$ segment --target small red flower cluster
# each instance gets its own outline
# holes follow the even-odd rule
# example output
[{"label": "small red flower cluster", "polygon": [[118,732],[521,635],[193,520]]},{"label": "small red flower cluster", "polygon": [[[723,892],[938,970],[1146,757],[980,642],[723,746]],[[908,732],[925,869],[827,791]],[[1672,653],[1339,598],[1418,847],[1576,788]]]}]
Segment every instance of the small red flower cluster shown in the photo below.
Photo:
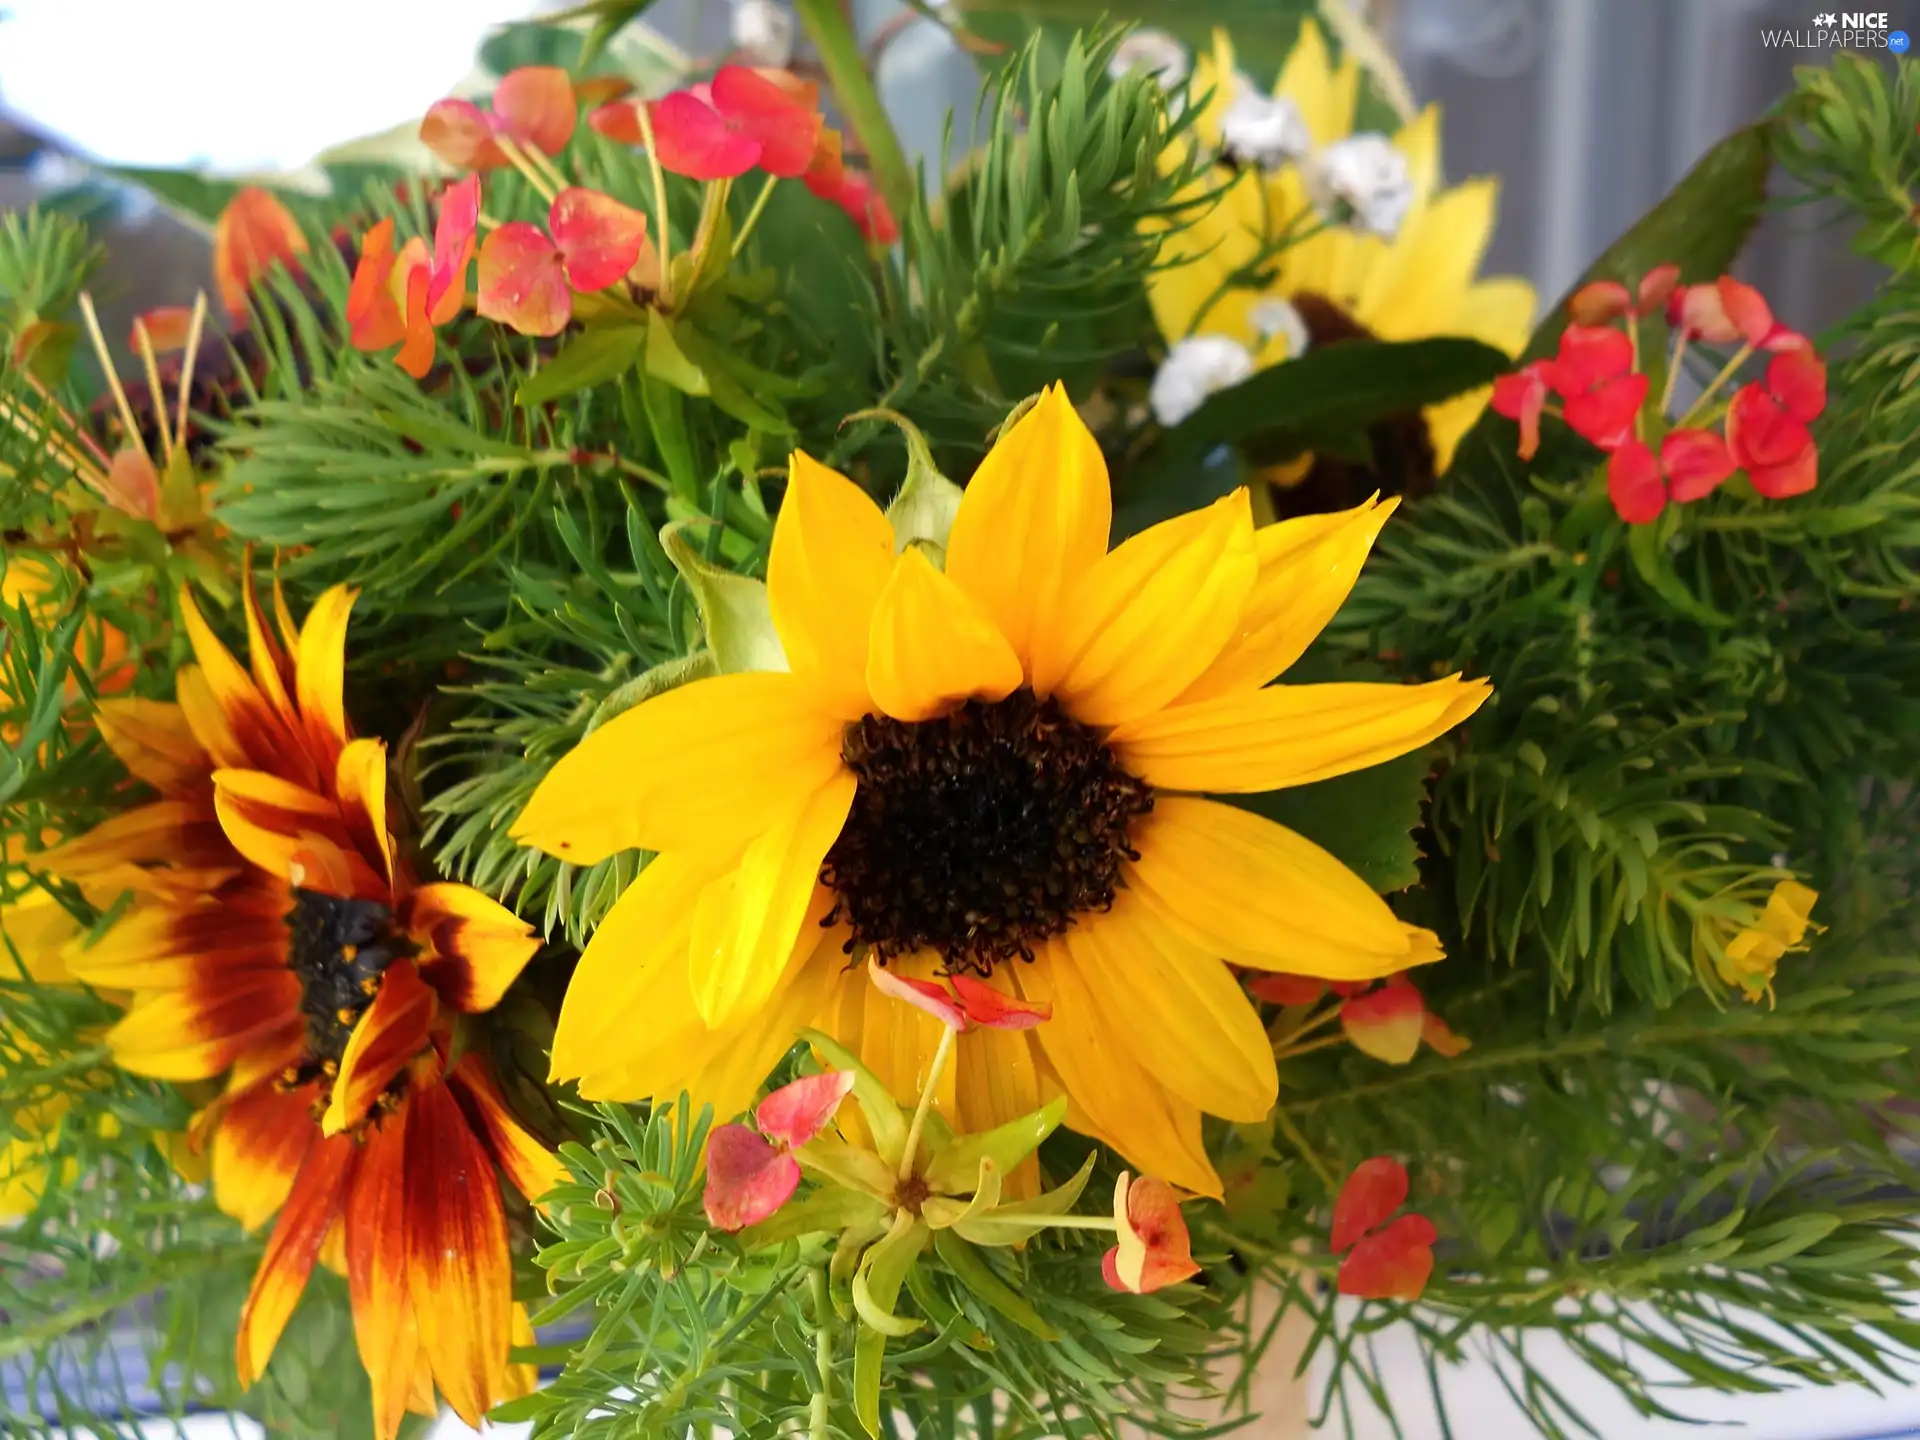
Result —
[{"label": "small red flower cluster", "polygon": [[[1825,368],[1806,337],[1778,322],[1760,293],[1728,275],[1705,285],[1679,286],[1677,265],[1651,270],[1634,292],[1617,281],[1592,282],[1574,294],[1555,358],[1533,362],[1495,382],[1492,409],[1520,424],[1520,458],[1530,459],[1538,449],[1542,414],[1558,413],[1568,427],[1608,454],[1608,491],[1618,514],[1632,525],[1650,523],[1671,503],[1699,501],[1740,469],[1758,494],[1776,500],[1807,492],[1817,484],[1817,452],[1807,424],[1825,409]],[[1704,394],[1677,421],[1669,423],[1664,414],[1685,351],[1694,341],[1736,350]],[[1659,313],[1675,337],[1668,365],[1667,391],[1648,407],[1649,378],[1638,366],[1638,322]],[[1745,360],[1758,351],[1771,355],[1763,378],[1743,386],[1723,408],[1717,395]],[[1724,415],[1724,435],[1711,424]]]},{"label": "small red flower cluster", "polygon": [[1438,1233],[1426,1217],[1413,1213],[1391,1218],[1409,1197],[1409,1177],[1402,1164],[1381,1155],[1360,1163],[1349,1176],[1335,1202],[1329,1246],[1336,1254],[1345,1251],[1336,1280],[1339,1293],[1357,1298],[1415,1300],[1423,1293],[1434,1264],[1431,1247]]},{"label": "small red flower cluster", "polygon": [[889,245],[899,236],[896,222],[867,175],[844,168],[840,133],[826,126],[818,107],[818,88],[786,72],[727,65],[710,81],[653,101],[620,99],[598,108],[588,122],[599,133],[624,144],[648,145],[664,170],[703,182],[738,177],[757,167],[772,178],[800,178],[812,193],[841,207],[869,241]]},{"label": "small red flower cluster", "polygon": [[801,1169],[791,1152],[809,1142],[825,1128],[856,1083],[856,1072],[847,1069],[802,1077],[769,1094],[755,1110],[752,1126],[736,1123],[716,1126],[709,1138],[703,1205],[711,1225],[730,1234],[771,1217],[790,1199],[800,1183]]}]

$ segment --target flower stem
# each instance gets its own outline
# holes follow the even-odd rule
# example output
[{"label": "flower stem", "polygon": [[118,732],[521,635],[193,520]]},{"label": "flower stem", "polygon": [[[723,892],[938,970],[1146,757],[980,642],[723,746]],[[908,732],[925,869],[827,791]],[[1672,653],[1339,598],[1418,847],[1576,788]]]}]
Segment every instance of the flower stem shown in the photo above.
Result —
[{"label": "flower stem", "polygon": [[768,174],[759,193],[732,244],[731,256],[738,257],[759,221],[779,177]]},{"label": "flower stem", "polygon": [[950,1026],[943,1026],[942,1036],[932,1061],[906,1140],[898,1171],[898,1178],[904,1181],[911,1175],[920,1140],[938,1081],[952,1051],[957,1030]]},{"label": "flower stem", "polygon": [[1753,352],[1754,347],[1750,344],[1743,344],[1729,359],[1685,414],[1675,423],[1674,428],[1684,428],[1708,405],[1716,394]]},{"label": "flower stem", "polygon": [[809,1440],[831,1440],[830,1414],[833,1365],[832,1332],[833,1315],[829,1295],[827,1275],[824,1268],[816,1266],[810,1273],[809,1285],[814,1316],[815,1357],[818,1376],[818,1387],[811,1398],[809,1422]]},{"label": "flower stem", "polygon": [[535,192],[550,205],[557,191],[533,163],[528,152],[509,136],[502,134],[493,138],[500,151]]},{"label": "flower stem", "polygon": [[841,8],[841,0],[796,0],[796,11],[814,45],[840,105],[866,153],[882,195],[895,216],[903,222],[917,196],[917,182],[866,68],[859,42]]},{"label": "flower stem", "polygon": [[1662,416],[1666,415],[1671,402],[1688,345],[1688,333],[1683,327],[1679,332],[1673,351],[1669,360],[1667,373],[1658,409]]},{"label": "flower stem", "polygon": [[659,257],[660,283],[659,297],[662,308],[669,307],[672,298],[670,225],[664,171],[659,160],[648,105],[643,101],[634,107],[650,165],[656,218],[655,246]]},{"label": "flower stem", "polygon": [[1276,1105],[1272,1112],[1276,1125],[1307,1162],[1321,1181],[1330,1196],[1337,1194],[1339,1186],[1324,1162],[1288,1114],[1284,1106]]}]

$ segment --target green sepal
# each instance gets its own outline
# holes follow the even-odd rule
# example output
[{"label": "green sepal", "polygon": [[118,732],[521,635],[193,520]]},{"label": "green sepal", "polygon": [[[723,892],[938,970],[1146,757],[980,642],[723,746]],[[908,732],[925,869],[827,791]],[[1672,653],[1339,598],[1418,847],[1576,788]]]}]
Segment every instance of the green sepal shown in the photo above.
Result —
[{"label": "green sepal", "polygon": [[663,316],[655,315],[645,331],[645,364],[649,375],[688,395],[704,396],[710,394],[710,385],[706,373],[688,358],[676,339],[672,323]]},{"label": "green sepal", "polygon": [[[903,1323],[891,1313],[906,1274],[926,1245],[929,1233],[924,1226],[902,1214],[889,1234],[869,1250],[853,1280],[854,1303],[864,1322],[855,1340],[853,1388],[856,1415],[867,1434],[879,1440],[882,1364],[889,1333],[872,1322],[876,1316],[896,1326]],[[913,1321],[909,1330],[898,1330],[893,1333],[906,1334],[923,1322]]]},{"label": "green sepal", "polygon": [[1084,1191],[1093,1171],[1096,1154],[1090,1153],[1076,1174],[1060,1186],[1031,1199],[1003,1204],[990,1213],[962,1221],[953,1227],[955,1233],[973,1244],[999,1247],[1022,1243],[1047,1227],[1052,1218],[1069,1213]]},{"label": "green sepal", "polygon": [[817,1172],[837,1186],[868,1196],[884,1205],[889,1201],[896,1187],[896,1174],[875,1152],[856,1147],[822,1133],[791,1153],[803,1168]]},{"label": "green sepal", "polygon": [[1002,1173],[1009,1173],[1028,1156],[1063,1122],[1067,1108],[1067,1099],[1063,1095],[1036,1110],[989,1131],[964,1136],[933,1153],[924,1177],[934,1191],[946,1194],[965,1193],[965,1188],[974,1180],[982,1159],[994,1161]]},{"label": "green sepal", "polygon": [[885,513],[893,531],[896,555],[911,544],[919,544],[937,568],[943,568],[947,541],[964,492],[937,468],[923,432],[903,415],[889,409],[877,408],[851,413],[844,423],[875,418],[894,424],[900,431],[908,453],[908,473]]},{"label": "green sepal", "polygon": [[908,1126],[899,1106],[881,1081],[848,1050],[830,1037],[815,1029],[801,1031],[800,1038],[822,1054],[837,1068],[851,1070],[855,1075],[854,1098],[860,1107],[874,1141],[874,1150],[885,1164],[897,1171],[905,1147]]},{"label": "green sepal", "polygon": [[720,672],[712,650],[701,650],[692,655],[673,659],[652,667],[618,687],[604,698],[590,716],[585,734],[590,734],[611,719],[651,698],[693,681],[710,677]]},{"label": "green sepal", "polygon": [[886,1205],[874,1197],[857,1190],[836,1185],[820,1188],[803,1199],[788,1203],[767,1220],[741,1231],[736,1239],[748,1250],[767,1248],[809,1234],[841,1231],[882,1221],[888,1213]]},{"label": "green sepal", "polygon": [[937,1230],[954,1227],[990,1213],[999,1204],[1002,1188],[1000,1170],[991,1158],[984,1157],[980,1160],[978,1173],[972,1198],[963,1204],[960,1200],[944,1195],[932,1196],[923,1203],[922,1212],[927,1224]]},{"label": "green sepal", "polygon": [[743,671],[784,671],[789,667],[771,618],[767,588],[764,582],[708,566],[685,535],[692,522],[673,522],[660,531],[661,546],[693,594],[701,619],[704,633],[719,673],[728,674]]},{"label": "green sepal", "polygon": [[934,1237],[935,1253],[971,1293],[997,1312],[1041,1339],[1051,1342],[1060,1339],[1059,1333],[1022,1297],[995,1274],[980,1255],[955,1231],[940,1231]]},{"label": "green sepal", "polygon": [[176,446],[162,473],[156,520],[161,531],[172,532],[194,527],[205,518],[205,510],[200,490],[200,479],[185,444]]}]

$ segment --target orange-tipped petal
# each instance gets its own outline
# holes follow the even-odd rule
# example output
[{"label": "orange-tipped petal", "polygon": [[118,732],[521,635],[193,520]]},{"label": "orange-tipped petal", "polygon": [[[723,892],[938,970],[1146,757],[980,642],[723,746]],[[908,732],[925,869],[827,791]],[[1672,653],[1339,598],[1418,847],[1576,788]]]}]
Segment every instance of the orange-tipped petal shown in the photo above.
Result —
[{"label": "orange-tipped petal", "polygon": [[1409,1192],[1409,1178],[1403,1165],[1389,1157],[1377,1156],[1362,1162],[1349,1175],[1336,1199],[1333,1213],[1330,1246],[1335,1253],[1347,1249],[1368,1232],[1382,1225],[1405,1201]]},{"label": "orange-tipped petal", "polygon": [[672,92],[650,107],[656,155],[664,170],[702,181],[741,176],[760,161],[762,142],[731,127],[716,109],[687,91]]},{"label": "orange-tipped petal", "polygon": [[795,92],[744,66],[723,66],[711,82],[712,103],[731,126],[760,143],[758,166],[769,174],[785,178],[797,178],[810,169],[823,118],[802,101]]},{"label": "orange-tipped petal", "polygon": [[761,1133],[776,1144],[789,1149],[803,1145],[815,1137],[833,1117],[840,1104],[853,1089],[857,1076],[853,1070],[829,1071],[795,1080],[768,1095],[756,1109],[754,1119]]},{"label": "orange-tipped petal", "polygon": [[1417,1300],[1423,1292],[1433,1269],[1432,1245],[1437,1233],[1425,1216],[1407,1215],[1397,1220],[1383,1232],[1361,1239],[1343,1259],[1338,1272],[1337,1286],[1339,1293],[1355,1298]]},{"label": "orange-tipped petal", "polygon": [[419,138],[441,161],[456,169],[490,170],[508,163],[495,138],[495,131],[487,115],[470,101],[450,98],[436,102],[428,111],[419,129]]},{"label": "orange-tipped petal", "polygon": [[380,350],[401,342],[406,336],[406,321],[401,306],[392,293],[391,278],[395,263],[393,247],[394,221],[386,218],[369,229],[361,238],[360,251],[349,292],[346,309],[351,345],[362,351]]},{"label": "orange-tipped petal", "polygon": [[1632,299],[1625,285],[1617,281],[1604,280],[1591,282],[1577,290],[1568,301],[1568,314],[1574,324],[1585,326],[1603,325],[1628,313],[1632,304]]},{"label": "orange-tipped petal", "polygon": [[504,1209],[490,1156],[470,1130],[448,1086],[415,1075],[407,1096],[404,1197],[407,1225],[407,1284],[419,1323],[421,1344],[446,1403],[472,1427],[500,1397],[508,1369],[512,1275]]},{"label": "orange-tipped petal", "polygon": [[884,246],[893,244],[899,237],[898,225],[890,209],[870,176],[860,172],[846,171],[843,176],[838,194],[832,197],[839,206],[854,222],[863,237],[871,243]]},{"label": "orange-tipped petal", "polygon": [[432,265],[426,299],[426,310],[430,323],[436,326],[449,322],[465,302],[466,272],[473,255],[480,202],[480,179],[476,173],[449,187],[441,197],[434,242]]},{"label": "orange-tipped petal", "polygon": [[420,962],[422,976],[451,1008],[471,1013],[492,1009],[540,946],[539,936],[513,912],[472,887],[450,882],[428,884],[411,893],[401,909],[400,924],[423,949]]},{"label": "orange-tipped petal", "polygon": [[960,1000],[969,1024],[993,1029],[1012,1030],[1031,1029],[1052,1018],[1053,1008],[1050,1002],[1032,1003],[1023,1001],[969,974],[956,973],[948,978]]},{"label": "orange-tipped petal", "polygon": [[1134,1180],[1122,1170],[1115,1191],[1116,1246],[1102,1266],[1110,1286],[1134,1293],[1147,1293],[1190,1278],[1201,1268],[1191,1259],[1190,1236],[1181,1211],[1179,1194],[1167,1181],[1146,1175]]},{"label": "orange-tipped petal", "polygon": [[346,1246],[347,1274],[356,1343],[371,1382],[376,1435],[379,1440],[393,1440],[407,1407],[419,1353],[419,1331],[407,1287],[405,1184],[405,1134],[408,1108],[403,1106],[380,1121],[365,1138],[346,1209]]},{"label": "orange-tipped petal", "polygon": [[1438,1016],[1429,1010],[1422,1021],[1421,1041],[1437,1053],[1447,1058],[1454,1058],[1471,1048],[1471,1041],[1455,1032]]},{"label": "orange-tipped petal", "polygon": [[113,457],[103,483],[104,496],[115,509],[135,518],[151,520],[156,515],[160,494],[159,478],[152,462],[143,450],[134,445],[118,450]]},{"label": "orange-tipped petal", "polygon": [[299,274],[298,257],[308,251],[307,241],[287,208],[273,194],[251,185],[239,190],[215,222],[213,270],[217,290],[230,316],[239,321],[246,317],[248,291],[278,263]]},{"label": "orange-tipped petal", "polygon": [[951,992],[938,983],[913,979],[899,974],[881,964],[877,958],[871,958],[868,965],[868,972],[874,986],[883,993],[923,1011],[956,1031],[963,1031],[969,1027],[964,1008]]},{"label": "orange-tipped petal", "polygon": [[545,337],[560,334],[572,316],[572,296],[558,247],[537,227],[524,221],[502,224],[486,237],[479,251],[477,308],[479,315],[505,323],[520,334]]},{"label": "orange-tipped petal", "polygon": [[258,1379],[299,1299],[327,1235],[341,1209],[358,1155],[357,1141],[345,1136],[315,1143],[309,1149],[260,1262],[239,1318],[236,1339],[236,1366],[243,1388]]},{"label": "orange-tipped petal", "polygon": [[192,307],[173,305],[150,309],[137,316],[130,330],[128,346],[138,352],[140,348],[140,332],[144,329],[149,344],[156,355],[170,353],[184,348],[191,328]]},{"label": "orange-tipped petal", "polygon": [[427,297],[431,283],[429,266],[418,263],[406,272],[405,291],[404,343],[395,357],[396,364],[416,380],[424,378],[431,368],[436,350],[436,337],[428,314]]},{"label": "orange-tipped petal", "polygon": [[1411,1060],[1418,1050],[1425,1007],[1417,988],[1398,976],[1372,992],[1344,1001],[1340,1011],[1342,1025],[1350,1042],[1362,1052],[1387,1063],[1404,1064]]},{"label": "orange-tipped petal", "polygon": [[801,1176],[798,1162],[743,1124],[728,1124],[714,1128],[709,1138],[706,1182],[702,1201],[711,1226],[731,1233],[766,1219],[779,1210],[797,1189]]},{"label": "orange-tipped petal", "polygon": [[323,1132],[332,1136],[359,1124],[396,1078],[427,1045],[436,1009],[435,995],[410,960],[398,960],[382,975],[378,993],[353,1028],[341,1056],[329,1104],[321,1120]]},{"label": "orange-tipped petal", "polygon": [[564,149],[575,128],[578,110],[573,86],[566,70],[552,66],[525,66],[513,70],[501,80],[493,97],[493,109],[499,123],[516,142],[537,148],[550,156]]},{"label": "orange-tipped petal", "polygon": [[643,142],[644,134],[639,123],[637,106],[646,102],[626,99],[616,99],[601,105],[589,113],[588,122],[592,129],[609,139],[621,144],[638,145]]},{"label": "orange-tipped petal", "polygon": [[646,237],[646,216],[598,191],[580,187],[570,187],[557,193],[549,213],[549,231],[563,258],[567,279],[575,292],[592,293],[620,281],[638,260]]},{"label": "orange-tipped petal", "polygon": [[1257,976],[1247,981],[1246,989],[1256,998],[1269,1003],[1291,1006],[1312,1004],[1327,993],[1327,982],[1317,978],[1280,973],[1271,973]]},{"label": "orange-tipped petal", "polygon": [[469,1050],[456,1065],[450,1075],[455,1094],[473,1130],[504,1173],[525,1198],[536,1203],[564,1178],[564,1170],[557,1157],[520,1124],[508,1107],[483,1056],[478,1052]]}]

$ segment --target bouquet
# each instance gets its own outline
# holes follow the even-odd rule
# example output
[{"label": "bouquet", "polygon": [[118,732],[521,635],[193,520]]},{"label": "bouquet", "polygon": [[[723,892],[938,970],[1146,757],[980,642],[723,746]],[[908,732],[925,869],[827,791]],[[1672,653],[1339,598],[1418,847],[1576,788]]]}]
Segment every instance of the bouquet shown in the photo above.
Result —
[{"label": "bouquet", "polygon": [[[0,1384],[10,1434],[220,1407],[286,1436],[400,1436],[435,1414],[532,1422],[536,1436],[1034,1437],[1255,1430],[1253,1374],[1294,1376],[1331,1424],[1391,1403],[1369,1339],[1410,1326],[1434,1372],[1489,1353],[1540,1434],[1587,1424],[1527,1351],[1556,1334],[1646,1414],[1701,1414],[1702,1393],[1864,1382],[1909,1353],[1920,952],[1912,908],[1920,751],[1920,462],[1911,376],[1920,339],[1920,70],[1840,55],[1710,153],[1563,298],[1479,270],[1498,187],[1440,175],[1439,128],[1348,10],[1162,33],[930,8],[988,78],[976,123],[911,164],[839,5],[737,5],[732,55],[670,59],[631,0],[597,0],[489,42],[486,84],[433,105],[404,136],[322,157],[325,193],[170,173],[122,174],[212,231],[214,285],[107,334],[89,286],[101,256],[67,195],[0,226],[3,655]],[[1830,213],[1882,275],[1873,303],[1826,333],[1797,328],[1733,272],[1778,173]]]}]

